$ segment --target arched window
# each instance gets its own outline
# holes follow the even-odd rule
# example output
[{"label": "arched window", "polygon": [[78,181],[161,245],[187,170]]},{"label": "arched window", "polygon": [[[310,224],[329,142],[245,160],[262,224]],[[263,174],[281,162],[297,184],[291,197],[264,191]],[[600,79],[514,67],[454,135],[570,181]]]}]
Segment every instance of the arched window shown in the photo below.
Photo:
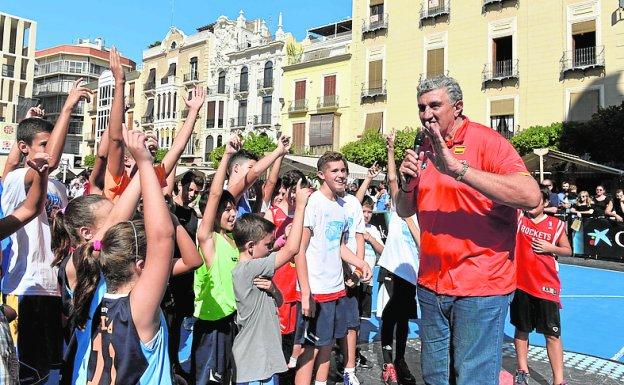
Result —
[{"label": "arched window", "polygon": [[225,94],[225,78],[226,74],[224,70],[222,70],[219,72],[218,79],[218,93],[221,94]]},{"label": "arched window", "polygon": [[221,147],[222,145],[222,135],[218,135],[217,140],[217,147]]},{"label": "arched window", "polygon": [[161,96],[162,95],[158,94],[157,99],[157,112],[156,116],[158,120],[159,119],[161,118]]},{"label": "arched window", "polygon": [[167,109],[166,107],[167,113],[167,118],[170,118],[171,116],[171,92],[168,92],[167,95]]},{"label": "arched window", "polygon": [[177,96],[177,92],[174,92],[173,95],[173,109],[172,107],[173,113],[173,117],[175,120],[176,116],[176,112]]},{"label": "arched window", "polygon": [[248,68],[249,67],[245,66],[241,69],[240,76],[240,86],[239,90],[242,91],[248,91]]},{"label": "arched window", "polygon": [[171,49],[173,49],[171,50],[176,49],[177,45],[176,42],[172,42],[171,45]]},{"label": "arched window", "polygon": [[264,88],[268,88],[273,87],[273,65],[272,61],[269,61],[265,63],[264,71],[263,84]]}]

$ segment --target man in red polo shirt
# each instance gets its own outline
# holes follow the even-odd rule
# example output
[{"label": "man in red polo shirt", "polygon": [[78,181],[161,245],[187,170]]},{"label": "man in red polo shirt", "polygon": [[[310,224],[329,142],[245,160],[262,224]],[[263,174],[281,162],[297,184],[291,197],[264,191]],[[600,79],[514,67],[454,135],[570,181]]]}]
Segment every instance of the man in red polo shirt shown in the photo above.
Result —
[{"label": "man in red polo shirt", "polygon": [[427,385],[448,385],[453,376],[457,385],[497,384],[501,363],[504,322],[516,285],[515,267],[513,259],[517,221],[517,209],[532,209],[540,203],[541,195],[537,184],[527,171],[523,161],[508,141],[491,128],[470,121],[463,114],[462,90],[453,78],[442,76],[422,81],[418,88],[418,111],[426,138],[418,153],[409,149],[400,168],[403,184],[397,198],[397,213],[405,218],[417,212],[421,231],[420,265],[417,291],[422,312],[420,336],[422,343],[421,361],[423,377]]}]

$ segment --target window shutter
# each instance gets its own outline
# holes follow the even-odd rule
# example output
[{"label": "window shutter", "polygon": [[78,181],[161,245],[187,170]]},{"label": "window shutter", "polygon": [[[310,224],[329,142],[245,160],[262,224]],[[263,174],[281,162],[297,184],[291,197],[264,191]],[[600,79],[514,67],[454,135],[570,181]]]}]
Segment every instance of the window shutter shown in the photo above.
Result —
[{"label": "window shutter", "polygon": [[597,112],[600,105],[600,95],[598,90],[587,90],[580,92],[570,94],[570,103],[568,115],[568,120],[573,121],[586,121],[591,119],[592,115]]},{"label": "window shutter", "polygon": [[384,0],[370,0],[370,6],[382,5],[384,4]]},{"label": "window shutter", "polygon": [[332,96],[336,95],[336,75],[332,75],[330,76],[325,76],[324,79],[324,96]]},{"label": "window shutter", "polygon": [[215,120],[215,116],[216,102],[214,101],[209,101],[207,104],[207,127],[212,128],[214,127]]},{"label": "window shutter", "polygon": [[369,78],[368,76],[369,84],[369,89],[377,88],[381,88],[382,84],[383,62],[382,60],[378,60],[369,62]]},{"label": "window shutter", "polygon": [[296,149],[302,150],[304,148],[305,144],[305,123],[294,123],[293,126],[293,147]]},{"label": "window shutter", "polygon": [[365,125],[364,129],[365,131],[370,130],[372,130],[376,132],[381,132],[383,119],[383,112],[379,112],[375,113],[367,114],[366,117]]},{"label": "window shutter", "polygon": [[437,49],[432,49],[427,51],[427,79],[432,77],[443,74],[444,70],[444,48],[439,48]]},{"label": "window shutter", "polygon": [[582,34],[584,33],[595,32],[596,30],[596,25],[595,20],[590,20],[586,21],[572,24],[572,35]]},{"label": "window shutter", "polygon": [[321,115],[314,115],[310,118],[309,141],[309,146],[318,146],[321,141],[321,119],[322,119]]},{"label": "window shutter", "polygon": [[515,114],[514,103],[514,99],[505,99],[499,100],[491,101],[490,106],[490,116],[504,116],[509,115],[513,116]]},{"label": "window shutter", "polygon": [[333,132],[334,114],[325,114],[321,116],[321,129],[319,141],[319,145],[332,145],[333,141]]},{"label": "window shutter", "polygon": [[149,99],[148,102],[147,108],[144,117],[151,117],[153,116],[154,106],[154,99]]},{"label": "window shutter", "polygon": [[218,122],[218,127],[221,128],[223,127],[224,109],[224,101],[219,101]]},{"label": "window shutter", "polygon": [[301,81],[297,81],[295,84],[295,100],[301,100],[305,99],[306,95],[306,82],[307,81],[303,80]]}]

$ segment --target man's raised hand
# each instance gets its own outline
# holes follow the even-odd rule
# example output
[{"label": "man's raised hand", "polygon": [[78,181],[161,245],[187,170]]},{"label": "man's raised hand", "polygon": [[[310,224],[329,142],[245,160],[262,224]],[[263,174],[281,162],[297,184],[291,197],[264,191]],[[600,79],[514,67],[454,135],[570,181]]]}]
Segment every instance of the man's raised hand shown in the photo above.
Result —
[{"label": "man's raised hand", "polygon": [[428,127],[425,124],[424,132],[429,139],[432,145],[432,150],[426,152],[426,156],[434,165],[439,172],[454,177],[459,173],[463,166],[458,159],[453,156],[441,134],[438,128]]},{"label": "man's raised hand", "polygon": [[38,173],[41,174],[47,171],[49,167],[49,162],[51,156],[46,153],[37,153],[30,159],[26,160],[27,165],[33,169]]},{"label": "man's raised hand", "polygon": [[45,111],[40,104],[35,107],[31,107],[27,112],[24,119],[33,118],[33,117],[38,118],[43,118],[45,114]]},{"label": "man's raised hand", "polygon": [[85,79],[79,77],[74,83],[72,88],[69,92],[68,96],[64,105],[73,109],[79,101],[84,100],[88,102],[91,100],[91,96],[93,92],[89,89],[81,85]]},{"label": "man's raised hand", "polygon": [[370,180],[372,180],[380,174],[381,169],[378,165],[376,161],[368,170],[366,178]]},{"label": "man's raised hand", "polygon": [[285,155],[289,153],[292,143],[290,136],[285,135],[281,135],[279,139],[278,140],[278,148],[280,149],[281,153]]},{"label": "man's raised hand", "polygon": [[131,130],[129,131],[123,130],[124,141],[127,148],[133,157],[137,164],[143,162],[147,162],[152,163],[153,159],[151,154],[147,147],[147,137],[143,132],[135,130]]},{"label": "man's raised hand", "polygon": [[195,87],[187,99],[184,99],[186,106],[191,110],[199,111],[203,104],[205,99],[205,91],[203,87]]},{"label": "man's raised hand", "polygon": [[396,130],[394,127],[386,137],[386,145],[388,150],[394,150],[394,147],[396,135]]},{"label": "man's raised hand", "polygon": [[225,148],[225,154],[232,155],[238,151],[242,148],[242,143],[240,139],[239,135],[233,135],[228,141]]}]

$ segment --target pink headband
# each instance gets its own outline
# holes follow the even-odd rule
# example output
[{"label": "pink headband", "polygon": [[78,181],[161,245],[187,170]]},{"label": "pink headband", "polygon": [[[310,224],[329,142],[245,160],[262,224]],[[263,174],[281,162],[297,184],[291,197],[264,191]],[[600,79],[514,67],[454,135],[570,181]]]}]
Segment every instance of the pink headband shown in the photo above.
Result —
[{"label": "pink headband", "polygon": [[102,241],[100,240],[94,240],[93,243],[93,247],[94,251],[101,251],[102,249]]}]

